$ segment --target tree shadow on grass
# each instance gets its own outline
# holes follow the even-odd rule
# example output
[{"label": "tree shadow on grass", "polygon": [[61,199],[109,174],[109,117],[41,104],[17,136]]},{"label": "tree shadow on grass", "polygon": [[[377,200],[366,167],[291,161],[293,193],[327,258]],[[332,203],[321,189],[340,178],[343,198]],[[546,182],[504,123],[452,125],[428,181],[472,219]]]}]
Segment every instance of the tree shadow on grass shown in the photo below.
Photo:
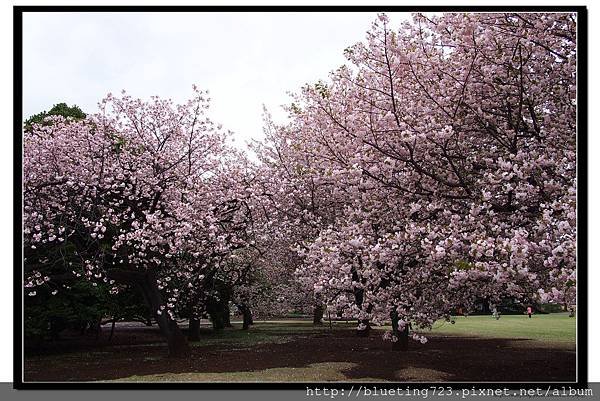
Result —
[{"label": "tree shadow on grass", "polygon": [[[244,334],[234,333],[232,337],[258,335],[275,339],[281,336],[290,336],[286,341],[249,341],[243,346],[232,346],[231,340],[193,347],[191,357],[187,359],[166,358],[164,347],[135,344],[101,348],[101,355],[96,352],[77,352],[45,357],[28,358],[25,362],[25,381],[108,380],[129,377],[159,374],[247,372],[279,368],[305,368],[312,364],[341,362],[350,364],[342,373],[347,379],[355,381],[364,378],[384,381],[526,381],[575,381],[576,355],[573,346],[552,346],[525,339],[500,339],[430,335],[428,344],[411,342],[407,352],[392,352],[390,343],[383,341],[376,331],[368,338],[358,338],[352,330],[337,329],[302,332],[266,332],[258,330]],[[214,334],[212,338],[227,337],[227,333]],[[300,379],[289,377],[291,381]]]}]

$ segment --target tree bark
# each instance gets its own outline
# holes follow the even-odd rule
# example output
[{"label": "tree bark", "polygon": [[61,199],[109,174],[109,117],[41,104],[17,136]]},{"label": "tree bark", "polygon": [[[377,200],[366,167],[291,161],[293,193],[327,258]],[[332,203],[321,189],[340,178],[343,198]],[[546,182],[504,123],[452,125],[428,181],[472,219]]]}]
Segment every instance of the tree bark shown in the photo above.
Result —
[{"label": "tree bark", "polygon": [[199,341],[200,339],[200,319],[198,318],[191,317],[189,320],[189,324],[188,337],[189,341]]},{"label": "tree bark", "polygon": [[397,313],[394,309],[390,314],[392,321],[392,330],[393,336],[395,336],[397,340],[392,342],[392,351],[408,351],[409,323],[405,323],[403,330],[399,330],[399,318]]},{"label": "tree bark", "polygon": [[213,313],[215,314],[210,315],[213,327],[214,330],[219,331],[223,330],[225,326],[222,318],[222,314],[218,313]]},{"label": "tree bark", "polygon": [[207,304],[207,313],[208,313],[213,326],[213,329],[219,331],[224,329],[225,325],[224,325],[222,309],[220,303],[213,299],[210,299]]},{"label": "tree bark", "polygon": [[252,326],[253,322],[251,311],[247,304],[239,304],[238,306],[243,316],[243,325],[242,330],[248,330],[250,326],[251,324]]},{"label": "tree bark", "polygon": [[234,327],[231,323],[231,318],[229,304],[229,300],[227,299],[223,301],[221,307],[222,318],[224,327]]},{"label": "tree bark", "polygon": [[370,334],[371,328],[369,319],[365,319],[363,320],[358,320],[359,327],[360,325],[364,325],[366,327],[362,330],[358,329],[356,331],[357,336],[362,337],[368,337]]},{"label": "tree bark", "polygon": [[[371,328],[370,324],[369,319],[358,319],[358,326],[364,325],[366,327],[362,330],[357,329],[356,332],[357,336],[362,337],[368,337],[370,333]],[[360,289],[355,289],[354,292],[355,297],[355,301],[358,307],[362,309],[364,290]]]},{"label": "tree bark", "polygon": [[189,356],[190,352],[189,345],[186,338],[181,331],[176,321],[172,320],[169,315],[165,312],[159,314],[158,312],[163,303],[162,296],[158,288],[155,276],[153,272],[147,272],[145,276],[144,284],[142,285],[143,291],[147,293],[147,296],[150,301],[151,311],[154,313],[160,329],[164,336],[166,337],[169,349],[169,356],[174,357],[184,357]]},{"label": "tree bark", "polygon": [[407,323],[402,331],[399,332],[398,337],[398,341],[393,344],[392,349],[395,351],[407,351],[408,349],[409,331],[409,324]]},{"label": "tree bark", "polygon": [[101,323],[101,319],[98,319],[95,323],[95,340],[97,341],[99,338],[100,334],[102,330]]},{"label": "tree bark", "polygon": [[158,313],[163,303],[162,296],[158,287],[155,274],[151,271],[146,272],[115,269],[111,269],[108,273],[109,278],[126,283],[135,283],[140,285],[145,299],[149,306],[150,310],[158,324],[161,332],[167,341],[170,357],[187,357],[190,353],[189,345],[186,338],[181,331],[176,321],[172,320],[166,312]]},{"label": "tree bark", "polygon": [[322,304],[318,304],[314,306],[313,311],[313,325],[322,325],[323,323],[323,319],[324,309]]},{"label": "tree bark", "polygon": [[[363,325],[366,327],[362,330],[357,329],[356,332],[357,336],[362,337],[368,337],[370,333],[371,328],[369,320],[365,319],[361,320],[359,318],[358,323],[359,326]],[[364,289],[356,286],[353,290],[355,302],[359,309],[362,309],[363,304],[364,300]],[[357,282],[359,281],[359,277],[357,272],[355,268],[352,268],[352,279]],[[372,308],[370,305],[368,312],[370,312]],[[358,261],[362,264],[360,257]]]},{"label": "tree bark", "polygon": [[116,318],[113,318],[112,321],[111,325],[111,329],[110,334],[108,340],[110,342],[112,340],[115,328],[116,320]]}]

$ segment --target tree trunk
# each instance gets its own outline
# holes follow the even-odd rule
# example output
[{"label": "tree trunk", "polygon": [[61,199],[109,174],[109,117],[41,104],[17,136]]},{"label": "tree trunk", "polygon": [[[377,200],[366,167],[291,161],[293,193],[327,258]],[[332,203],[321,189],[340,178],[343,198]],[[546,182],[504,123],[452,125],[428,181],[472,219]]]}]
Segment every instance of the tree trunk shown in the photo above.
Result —
[{"label": "tree trunk", "polygon": [[100,334],[102,330],[101,323],[101,319],[98,319],[95,324],[95,340],[98,341]]},{"label": "tree trunk", "polygon": [[323,323],[323,319],[324,309],[322,304],[318,304],[314,306],[313,311],[313,325],[322,325]]},{"label": "tree trunk", "polygon": [[[368,337],[370,334],[371,328],[369,319],[358,319],[358,327],[365,327],[362,330],[357,328],[356,332],[357,336],[362,337]],[[362,308],[363,298],[363,290],[355,291],[355,297],[358,305]],[[371,313],[372,309],[372,305],[369,305],[367,309],[367,313]]]},{"label": "tree trunk", "polygon": [[366,319],[362,320],[358,320],[358,324],[359,326],[363,325],[366,327],[362,330],[358,329],[356,331],[357,336],[362,337],[368,337],[370,334],[371,328],[369,319]]},{"label": "tree trunk", "polygon": [[398,340],[397,342],[393,343],[392,348],[392,350],[397,351],[407,351],[408,349],[409,331],[409,324],[404,325],[404,329],[397,334]]},{"label": "tree trunk", "polygon": [[200,339],[200,319],[198,318],[191,317],[189,320],[188,340],[191,341],[199,341]]},{"label": "tree trunk", "polygon": [[158,313],[163,303],[162,296],[158,287],[155,275],[152,271],[145,272],[113,269],[108,272],[108,277],[126,283],[136,283],[140,285],[145,299],[149,306],[150,310],[158,324],[161,332],[167,341],[170,357],[187,357],[190,353],[189,345],[186,338],[179,328],[176,321],[172,320],[166,311],[162,311]]},{"label": "tree trunk", "polygon": [[221,307],[222,318],[224,327],[233,327],[231,323],[231,318],[229,305],[229,301],[227,300],[223,300]]},{"label": "tree trunk", "polygon": [[214,331],[215,330],[220,331],[224,329],[224,323],[222,318],[222,314],[218,313],[213,313],[215,314],[210,315]]},{"label": "tree trunk", "polygon": [[248,330],[249,326],[253,324],[253,321],[251,311],[249,307],[245,304],[241,304],[238,306],[243,316],[243,325],[242,329],[244,330]]},{"label": "tree trunk", "polygon": [[406,322],[402,331],[399,330],[399,318],[397,313],[395,310],[391,312],[392,326],[392,331],[397,340],[392,342],[392,351],[408,351],[409,324]]},{"label": "tree trunk", "polygon": [[158,288],[155,276],[153,272],[146,272],[143,289],[150,301],[151,311],[155,314],[155,318],[163,335],[166,337],[169,349],[169,356],[174,357],[184,357],[189,356],[190,352],[189,345],[186,338],[181,331],[176,321],[172,320],[167,312],[157,313],[163,304],[162,296]]},{"label": "tree trunk", "polygon": [[110,342],[112,340],[115,328],[116,320],[116,318],[113,318],[112,321],[110,334],[108,340]]},{"label": "tree trunk", "polygon": [[[365,319],[361,320],[359,318],[358,323],[359,327],[365,326],[363,330],[357,329],[356,332],[357,336],[362,337],[368,337],[370,333],[371,328],[369,320]],[[355,302],[359,309],[362,309],[364,298],[364,289],[358,287],[354,287],[353,291],[355,299]],[[352,270],[352,277],[353,281],[359,281],[358,273],[354,267]],[[373,307],[370,304],[367,312],[370,313]],[[360,257],[358,261],[362,264]]]},{"label": "tree trunk", "polygon": [[208,313],[213,326],[213,329],[218,331],[224,329],[224,324],[223,317],[222,308],[219,302],[215,301],[214,299],[210,299],[207,304],[207,313]]},{"label": "tree trunk", "polygon": [[203,308],[199,307],[200,296],[199,292],[195,291],[191,296],[187,306],[189,315],[188,334],[188,341],[200,341],[200,327],[201,319],[203,312]]}]

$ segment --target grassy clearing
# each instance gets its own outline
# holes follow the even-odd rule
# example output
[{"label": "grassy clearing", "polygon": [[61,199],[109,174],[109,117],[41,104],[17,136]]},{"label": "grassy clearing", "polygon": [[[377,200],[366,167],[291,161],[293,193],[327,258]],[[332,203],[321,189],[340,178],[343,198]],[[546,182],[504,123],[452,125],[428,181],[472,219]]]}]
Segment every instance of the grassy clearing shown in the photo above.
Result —
[{"label": "grassy clearing", "polygon": [[[378,327],[370,339],[362,339],[340,330],[355,330],[356,322],[333,322],[331,329],[327,321],[323,326],[313,326],[312,321],[292,319],[275,321],[259,321],[247,331],[242,331],[240,323],[234,323],[234,327],[217,332],[204,325],[201,330],[201,340],[190,345],[207,349],[195,349],[193,353],[197,359],[192,363],[167,358],[164,342],[108,346],[95,350],[28,357],[29,373],[35,377],[45,377],[43,372],[51,366],[62,368],[54,376],[71,380],[113,380],[133,382],[317,382],[354,381],[442,381],[478,377],[479,371],[492,372],[498,371],[508,377],[517,369],[528,375],[534,367],[534,377],[569,377],[570,371],[559,362],[572,359],[575,343],[576,319],[564,314],[532,316],[504,316],[499,320],[486,316],[457,317],[455,325],[440,321],[435,324],[430,336],[452,337],[428,344],[413,352],[392,355],[388,352],[389,345],[381,344],[379,337],[387,327]],[[348,353],[332,346],[340,343],[347,344]],[[503,339],[495,342],[476,341],[476,338]],[[105,374],[107,370],[118,369],[118,374]],[[466,363],[465,368],[477,366],[466,373],[461,366]],[[146,369],[130,368],[143,363]],[[384,361],[373,363],[373,357]],[[377,345],[367,347],[366,342]],[[546,349],[552,352],[538,352]]]},{"label": "grassy clearing", "polygon": [[[497,320],[490,316],[483,316],[455,317],[455,324],[443,321],[436,322],[431,331],[425,330],[424,334],[430,333],[444,335],[512,339],[527,339],[548,344],[575,345],[576,339],[576,318],[570,318],[567,313],[553,313],[555,314],[535,315],[530,319],[525,315],[506,315]],[[322,326],[313,326],[311,321],[293,320],[280,320],[276,321],[258,321],[249,331],[243,331],[236,327],[218,332],[207,329],[202,331],[202,337],[200,341],[192,343],[193,346],[209,346],[220,345],[246,347],[263,344],[288,342],[300,337],[321,334],[325,335],[331,331],[327,322]],[[333,322],[332,330],[352,329],[355,327],[355,322]],[[383,330],[390,330],[389,325],[377,328]]]},{"label": "grassy clearing", "polygon": [[569,318],[568,313],[554,313],[556,314],[534,315],[530,319],[525,315],[506,315],[497,320],[490,316],[483,316],[455,317],[456,324],[442,321],[435,323],[431,333],[453,335],[498,338],[528,339],[546,343],[562,343],[575,344],[576,338],[576,318]]},{"label": "grassy clearing", "polygon": [[[277,321],[256,321],[250,330],[244,331],[236,324],[231,328],[216,332],[211,329],[201,329],[201,340],[190,343],[193,346],[211,346],[222,345],[238,347],[251,347],[257,345],[273,343],[279,344],[291,341],[300,337],[313,335],[324,334],[330,331],[328,323],[321,326],[313,326],[312,321],[304,320],[279,320]],[[355,327],[355,323],[336,322],[332,322],[332,329],[337,330]]]},{"label": "grassy clearing", "polygon": [[[533,342],[536,347],[551,348],[572,348],[575,343],[576,319],[568,317],[566,313],[535,315],[530,319],[526,316],[508,315],[496,320],[490,316],[457,317],[454,324],[440,321],[435,324],[431,333],[435,335],[513,339],[511,347],[531,347]],[[310,364],[300,367],[280,367],[245,371],[223,372],[205,372],[167,373],[128,376],[117,380],[128,382],[312,382],[360,381],[358,382],[382,381],[366,377],[348,379],[347,372],[357,367],[357,364],[344,360]],[[310,321],[288,320],[278,321],[259,321],[248,331],[242,331],[238,326],[219,332],[213,332],[208,329],[202,331],[202,340],[193,344],[195,346],[222,346],[229,350],[237,348],[251,348],[256,345],[291,341],[304,337],[316,335],[327,335],[332,332],[328,324],[314,327]],[[452,374],[442,370],[421,366],[407,366],[396,371],[394,375],[398,381],[417,380],[444,381],[452,378]],[[335,322],[332,326],[332,330],[354,329],[355,323]],[[381,326],[378,330],[389,329]],[[530,341],[516,341],[524,339]]]},{"label": "grassy clearing", "polygon": [[228,329],[226,329],[219,332],[202,332],[201,337],[199,341],[190,342],[190,345],[195,347],[204,346],[216,346],[221,345],[231,347],[251,347],[257,345],[273,343],[284,343],[292,340],[292,336],[280,335],[274,335],[270,333],[266,333],[261,330],[253,330],[243,331],[236,327]]}]

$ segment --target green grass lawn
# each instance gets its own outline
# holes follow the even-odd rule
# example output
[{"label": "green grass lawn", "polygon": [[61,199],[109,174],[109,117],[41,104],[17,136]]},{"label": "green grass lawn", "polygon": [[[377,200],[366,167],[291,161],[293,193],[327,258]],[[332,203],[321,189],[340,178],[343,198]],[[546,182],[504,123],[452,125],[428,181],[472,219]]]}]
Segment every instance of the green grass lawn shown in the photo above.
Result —
[{"label": "green grass lawn", "polygon": [[[241,324],[233,324],[234,328],[230,328],[220,331],[215,331],[209,328],[201,328],[201,340],[190,343],[193,346],[206,346],[223,345],[241,347],[250,347],[256,345],[271,343],[283,343],[291,341],[299,337],[322,333],[331,331],[328,321],[321,326],[314,326],[310,320],[289,319],[284,320],[256,321],[249,331],[240,330]],[[356,326],[356,322],[332,322],[331,329],[335,330],[353,328]]]},{"label": "green grass lawn", "polygon": [[[530,319],[525,315],[506,315],[497,320],[490,316],[455,317],[455,324],[442,321],[437,321],[432,330],[420,331],[425,335],[457,336],[508,339],[511,347],[539,347],[551,349],[574,349],[576,338],[576,318],[569,318],[567,313],[553,313],[555,314],[535,315]],[[341,360],[323,363],[316,363],[301,367],[282,367],[259,370],[228,372],[208,372],[166,373],[149,375],[131,376],[118,380],[129,381],[185,381],[208,382],[303,381],[350,381],[355,380],[366,382],[377,380],[367,377],[348,379],[345,372],[357,364]],[[333,322],[331,329],[327,321],[323,326],[313,326],[311,320],[258,321],[249,331],[242,331],[237,323],[232,328],[217,332],[204,328],[201,341],[192,343],[193,346],[220,346],[229,349],[251,348],[257,345],[272,343],[282,343],[313,335],[325,335],[333,330],[353,330],[357,322]],[[398,372],[404,378],[414,376],[414,380],[446,380],[447,373],[426,368],[409,366]],[[390,326],[377,327],[372,336],[378,336]]]},{"label": "green grass lawn", "polygon": [[533,315],[531,319],[524,315],[503,315],[498,321],[491,316],[483,316],[455,317],[455,324],[443,321],[439,321],[434,324],[431,333],[440,334],[499,338],[528,339],[544,342],[570,343],[575,344],[576,338],[576,318],[570,318],[567,313],[552,313],[554,314]]},{"label": "green grass lawn", "polygon": [[[326,322],[321,326],[313,326],[311,320],[283,319],[275,321],[256,321],[250,330],[242,331],[240,323],[234,323],[234,327],[215,332],[205,324],[201,330],[201,340],[191,343],[200,364],[204,363],[205,367],[198,369],[190,366],[188,371],[183,370],[167,357],[163,342],[115,345],[88,351],[32,356],[27,358],[32,372],[40,373],[50,366],[65,366],[65,377],[72,378],[79,377],[78,369],[73,370],[72,365],[78,366],[89,375],[95,375],[96,370],[104,372],[105,368],[99,366],[112,358],[112,366],[127,366],[140,363],[160,366],[156,373],[132,375],[127,368],[119,380],[130,381],[205,381],[209,382],[264,381],[370,381],[378,367],[372,367],[353,376],[347,373],[369,365],[370,357],[364,357],[365,350],[375,349],[376,357],[383,357],[390,352],[368,345],[369,339],[357,339],[354,343],[356,336],[338,332],[342,330],[355,330],[356,322]],[[422,363],[422,355],[436,355],[440,358],[455,358],[462,363],[475,355],[483,355],[482,369],[494,369],[497,357],[499,365],[515,363],[517,368],[528,361],[540,364],[539,355],[550,359],[554,366],[565,356],[556,356],[559,352],[567,356],[575,350],[576,334],[576,318],[569,318],[567,313],[535,315],[530,319],[524,315],[506,315],[497,320],[490,316],[455,317],[455,324],[442,321],[436,322],[432,330],[415,330],[431,337],[468,337],[461,339],[448,338],[423,346],[410,348],[412,352],[399,355],[398,366],[390,365],[391,372],[375,373],[376,378],[411,380],[448,380],[461,373],[446,365],[442,370],[432,359],[431,366]],[[297,352],[330,352],[327,342],[345,341],[348,345],[348,353],[341,352],[324,359],[307,357],[306,364],[287,364],[287,360],[258,364],[254,370],[252,366],[253,358],[269,358],[270,343],[276,349],[293,355]],[[380,342],[376,338],[391,327],[375,327],[371,341]],[[210,358],[217,357],[223,353],[226,365],[211,365]],[[239,367],[229,352],[245,355]],[[502,339],[489,347],[476,339]],[[498,343],[504,349],[500,352],[494,352]],[[312,348],[303,349],[301,344],[312,344]],[[455,349],[455,344],[460,344],[461,350]],[[545,348],[549,353],[538,353]],[[132,352],[138,346],[140,351]]]},{"label": "green grass lawn", "polygon": [[[443,321],[439,321],[435,323],[432,330],[422,330],[423,334],[432,334],[514,339],[527,339],[546,343],[575,344],[576,338],[576,318],[570,318],[567,313],[554,313],[552,314],[536,314],[530,319],[525,315],[504,315],[498,320],[486,315],[463,317],[455,317],[455,324]],[[305,320],[279,320],[275,321],[258,321],[249,331],[241,331],[237,325],[232,329],[227,329],[220,332],[215,332],[210,329],[203,329],[201,341],[192,343],[193,346],[222,345],[247,347],[268,343],[281,343],[291,341],[298,337],[322,333],[326,333],[330,330],[328,322],[321,326],[313,326],[311,321]],[[339,321],[332,324],[333,330],[346,329],[353,329],[357,322],[347,322]],[[384,326],[376,329],[383,330],[391,330],[390,326]]]}]

